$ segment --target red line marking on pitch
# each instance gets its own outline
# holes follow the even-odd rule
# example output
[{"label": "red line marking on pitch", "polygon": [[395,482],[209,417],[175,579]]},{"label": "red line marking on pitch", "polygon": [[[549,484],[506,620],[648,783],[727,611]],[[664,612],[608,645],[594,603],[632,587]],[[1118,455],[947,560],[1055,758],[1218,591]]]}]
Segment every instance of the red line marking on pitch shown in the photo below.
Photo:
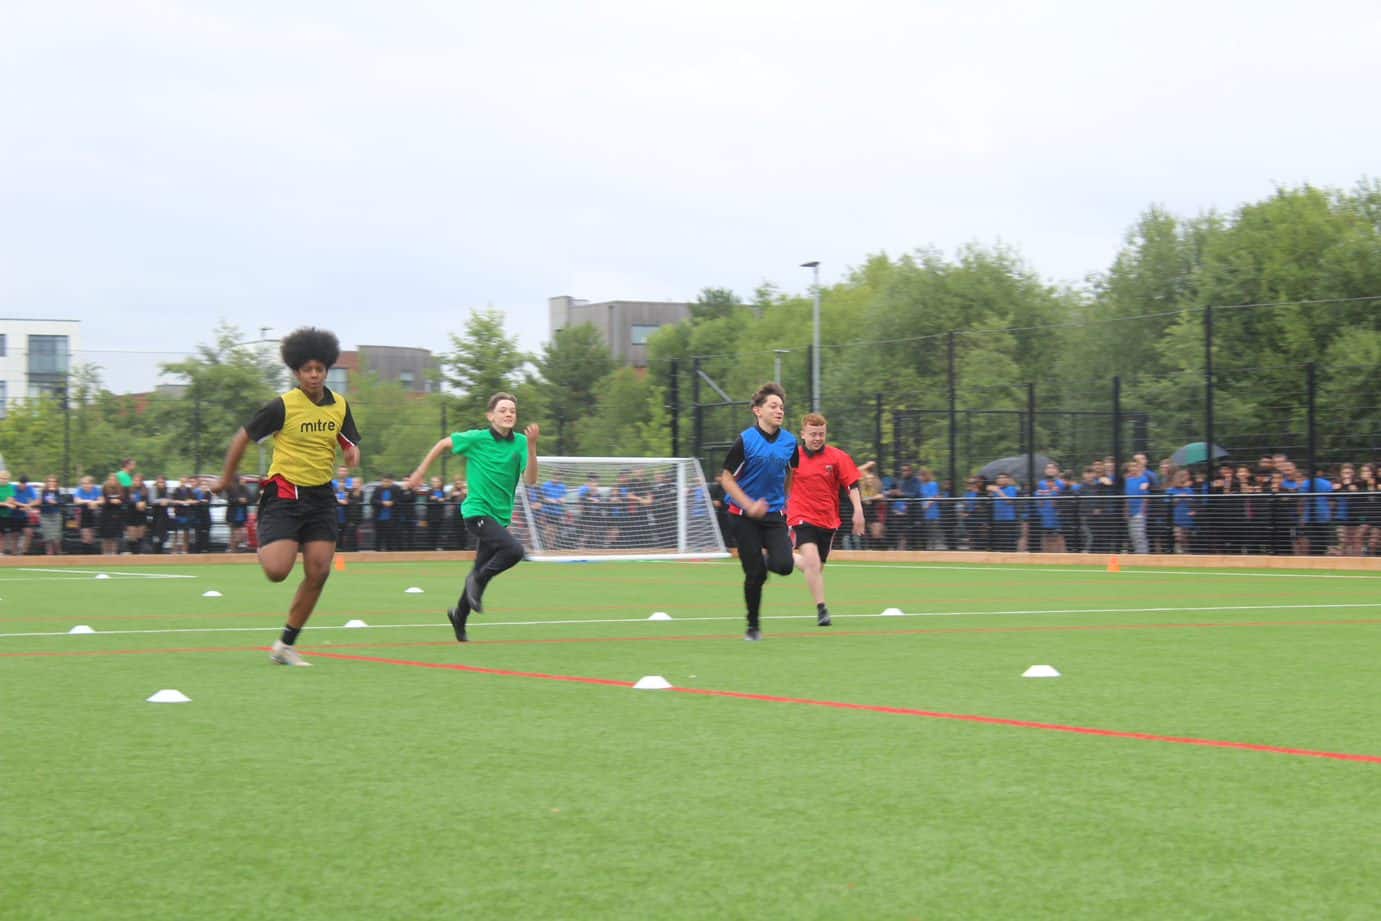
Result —
[{"label": "red line marking on pitch", "polygon": [[[1172,736],[967,714],[961,714],[917,709],[709,689],[674,687],[670,689],[682,693],[763,702],[801,705],[954,721],[1133,740],[1231,749],[1296,756],[1381,764],[1381,756],[1335,752],[1201,738]],[[632,688],[633,682],[592,677],[499,669],[455,663],[436,663],[314,651],[313,656],[351,661],[457,671],[498,676],[530,678],[585,684]]]}]

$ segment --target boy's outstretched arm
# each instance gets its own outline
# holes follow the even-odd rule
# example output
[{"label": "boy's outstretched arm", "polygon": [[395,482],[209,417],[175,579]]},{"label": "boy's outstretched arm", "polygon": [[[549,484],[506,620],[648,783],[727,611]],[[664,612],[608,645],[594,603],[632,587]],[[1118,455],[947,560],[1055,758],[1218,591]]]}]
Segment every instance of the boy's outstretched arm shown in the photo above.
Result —
[{"label": "boy's outstretched arm", "polygon": [[439,440],[431,449],[414,472],[403,481],[405,487],[410,490],[415,490],[422,482],[430,465],[440,456],[442,452],[450,449],[452,445],[452,439],[449,435]]}]

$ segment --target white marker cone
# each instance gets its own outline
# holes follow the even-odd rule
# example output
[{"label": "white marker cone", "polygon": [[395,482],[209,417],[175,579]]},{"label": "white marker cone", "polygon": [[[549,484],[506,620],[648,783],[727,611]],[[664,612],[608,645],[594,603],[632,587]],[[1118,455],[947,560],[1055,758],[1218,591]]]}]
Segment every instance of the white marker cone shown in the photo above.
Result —
[{"label": "white marker cone", "polygon": [[900,609],[895,607],[889,607],[881,612],[881,616],[904,616],[904,612]]},{"label": "white marker cone", "polygon": [[202,597],[210,598],[214,598],[223,597],[221,593],[215,590],[208,590],[202,594]]},{"label": "white marker cone", "polygon": [[147,702],[158,703],[175,703],[190,702],[191,699],[178,690],[174,689],[164,689],[157,692],[146,700]]},{"label": "white marker cone", "polygon": [[423,589],[419,587],[414,586],[406,588],[404,593],[413,594],[420,594],[424,593]]},{"label": "white marker cone", "polygon": [[1033,678],[1049,678],[1060,677],[1060,674],[1053,666],[1042,664],[1030,666],[1023,674],[1022,677]]},{"label": "white marker cone", "polygon": [[658,675],[652,675],[640,678],[633,686],[634,689],[668,689],[673,686],[663,677]]},{"label": "white marker cone", "polygon": [[657,611],[651,614],[647,619],[650,621],[671,621],[673,618],[666,612]]},{"label": "white marker cone", "polygon": [[360,619],[349,619],[344,625],[345,628],[364,628],[368,626],[366,622]]},{"label": "white marker cone", "polygon": [[100,580],[104,580],[111,579],[109,575],[105,573],[99,573],[94,576],[95,579]]},{"label": "white marker cone", "polygon": [[92,634],[96,632],[90,625],[74,625],[67,633],[71,635],[80,634]]}]

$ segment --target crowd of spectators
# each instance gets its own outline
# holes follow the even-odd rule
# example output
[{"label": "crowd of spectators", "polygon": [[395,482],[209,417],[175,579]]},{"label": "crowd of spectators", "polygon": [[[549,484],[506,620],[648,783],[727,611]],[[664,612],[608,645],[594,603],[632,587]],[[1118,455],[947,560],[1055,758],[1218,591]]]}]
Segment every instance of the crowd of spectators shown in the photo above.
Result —
[{"label": "crowd of spectators", "polygon": [[957,494],[950,480],[937,481],[926,467],[903,463],[896,476],[880,477],[873,461],[863,465],[860,486],[867,524],[864,537],[835,536],[846,549],[933,550],[972,550],[1018,552],[1333,555],[1359,556],[1381,554],[1381,487],[1374,464],[1320,467],[1310,476],[1285,454],[1264,455],[1253,463],[1228,461],[1179,467],[1164,459],[1151,469],[1145,454],[1137,454],[1118,471],[1112,457],[1097,458],[1079,469],[1063,469],[1052,463],[1039,473],[1034,488],[1024,488],[1009,474],[1000,473],[990,480],[971,475]]},{"label": "crowd of spectators", "polygon": [[[882,476],[874,461],[861,464],[859,484],[866,524],[861,538],[841,532],[835,538],[844,549],[1008,551],[1012,552],[1236,554],[1368,556],[1381,554],[1381,486],[1374,463],[1316,468],[1311,477],[1285,454],[1263,455],[1253,463],[1231,461],[1176,467],[1167,459],[1151,467],[1139,453],[1117,470],[1112,457],[1097,458],[1077,470],[1047,465],[1032,488],[1025,488],[1010,474],[968,477],[957,493],[951,480],[938,481],[926,467],[905,462],[894,476]],[[6,555],[76,553],[164,553],[247,552],[254,549],[255,483],[236,480],[216,499],[200,477],[146,481],[131,459],[100,483],[86,475],[74,489],[63,489],[53,474],[39,484],[0,469],[0,548]],[[666,472],[642,473],[627,469],[605,484],[595,472],[579,484],[567,484],[558,470],[527,490],[543,549],[619,550],[662,542],[676,530],[676,487]],[[461,508],[467,492],[463,475],[447,485],[440,476],[413,492],[389,475],[370,485],[342,466],[332,484],[338,502],[339,549],[379,551],[469,549]],[[719,486],[711,483],[710,496],[730,544]],[[702,500],[686,503],[691,515],[707,515]],[[225,526],[213,545],[213,521]]]},{"label": "crowd of spectators", "polygon": [[[48,475],[40,488],[22,474],[11,484],[9,471],[0,471],[0,543],[6,555],[78,553],[202,553],[211,550],[212,493],[200,479],[190,475],[171,484],[162,475],[149,484],[128,458],[118,470],[110,473],[99,486],[92,476],[83,476],[75,489],[63,489],[56,475]],[[238,483],[227,490],[225,505],[227,521],[238,515],[239,529],[232,525],[232,544],[225,549],[249,550],[245,532],[251,495],[246,487]]]}]

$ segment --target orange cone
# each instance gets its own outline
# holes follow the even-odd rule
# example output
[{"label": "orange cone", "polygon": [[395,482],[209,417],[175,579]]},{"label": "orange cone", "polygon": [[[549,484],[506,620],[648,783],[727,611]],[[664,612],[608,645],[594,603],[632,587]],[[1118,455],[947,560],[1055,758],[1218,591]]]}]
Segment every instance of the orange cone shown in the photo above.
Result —
[{"label": "orange cone", "polygon": [[1120,562],[1118,557],[1115,555],[1110,557],[1107,567],[1107,571],[1111,573],[1116,573],[1120,572]]},{"label": "orange cone", "polygon": [[345,571],[346,567],[344,556],[338,555],[334,559],[334,569],[337,571]]}]

